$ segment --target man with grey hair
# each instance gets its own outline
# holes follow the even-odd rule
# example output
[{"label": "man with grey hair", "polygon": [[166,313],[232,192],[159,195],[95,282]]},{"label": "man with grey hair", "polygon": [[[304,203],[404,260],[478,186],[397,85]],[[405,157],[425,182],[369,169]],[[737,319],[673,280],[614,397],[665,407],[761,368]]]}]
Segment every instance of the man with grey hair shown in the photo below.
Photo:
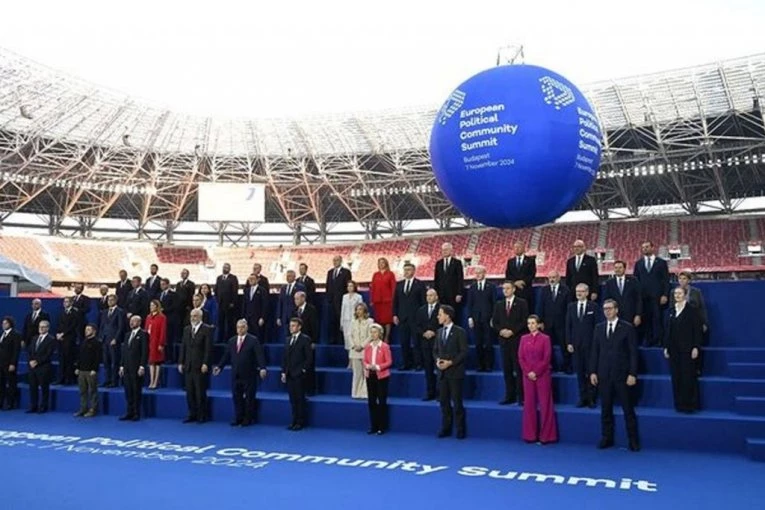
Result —
[{"label": "man with grey hair", "polygon": [[590,299],[596,301],[598,297],[599,276],[598,263],[594,256],[586,254],[586,246],[583,240],[577,239],[573,245],[573,256],[567,260],[565,280],[569,289],[575,289],[579,283],[583,283],[588,286],[590,293]]},{"label": "man with grey hair", "polygon": [[[28,364],[28,379],[30,394],[30,407],[26,413],[46,413],[49,403],[49,392],[52,375],[52,369],[51,362],[56,342],[54,338],[49,332],[50,324],[48,320],[41,320],[39,324],[38,335],[32,337],[28,342],[27,348]],[[40,403],[38,390],[42,392],[42,403]]]},{"label": "man with grey hair", "polygon": [[[299,318],[302,322],[301,333],[311,338],[311,347],[314,351],[319,339],[319,331],[318,312],[314,306],[307,302],[307,296],[306,292],[301,290],[295,293],[295,306],[291,318]],[[309,396],[315,394],[316,388],[316,379],[315,364],[312,362],[306,372],[305,381],[305,388],[306,392]]]},{"label": "man with grey hair", "polygon": [[190,312],[190,324],[185,327],[178,362],[178,371],[185,376],[185,389],[187,398],[188,414],[182,423],[189,423],[193,422],[204,423],[207,419],[208,406],[207,402],[208,370],[211,364],[212,348],[212,333],[210,328],[202,322],[203,316],[200,309],[195,309]]},{"label": "man with grey hair", "polygon": [[342,257],[336,255],[333,259],[333,267],[327,271],[326,286],[326,297],[328,304],[328,328],[327,330],[329,343],[336,344],[344,342],[344,337],[340,333],[340,322],[343,297],[347,292],[348,283],[352,278],[350,270],[342,266]]},{"label": "man with grey hair", "polygon": [[492,313],[497,296],[496,286],[486,280],[486,270],[482,265],[475,268],[476,280],[469,286],[467,294],[467,302],[468,324],[473,333],[478,361],[478,372],[490,372],[493,368],[494,362],[493,341],[494,333],[491,326]]},{"label": "man with grey hair", "polygon": [[548,275],[548,285],[542,287],[540,299],[537,308],[537,314],[541,319],[544,325],[544,332],[551,337],[553,345],[561,347],[563,358],[562,365],[558,368],[562,371],[570,373],[571,369],[571,356],[567,349],[565,333],[567,310],[571,300],[571,290],[562,282],[559,271],[553,270]]},{"label": "man with grey hair", "polygon": [[589,299],[590,292],[587,284],[581,283],[576,286],[575,292],[576,300],[568,305],[566,317],[566,335],[567,352],[572,355],[574,371],[577,377],[579,392],[579,400],[576,407],[595,407],[595,389],[590,383],[589,375],[592,373],[590,369],[590,354],[596,323],[597,304]]},{"label": "man with grey hair", "polygon": [[100,312],[109,308],[108,297],[109,289],[107,285],[100,285],[99,290],[100,295],[98,303],[98,307],[99,315],[100,317]]},{"label": "man with grey hair", "polygon": [[76,381],[74,372],[75,368],[75,351],[77,343],[77,337],[82,317],[80,313],[73,305],[73,298],[66,296],[63,300],[63,310],[59,316],[56,338],[58,342],[59,360],[59,378],[56,384],[63,385],[68,385],[72,384]]},{"label": "man with grey hair", "polygon": [[232,426],[248,426],[252,424],[254,419],[257,385],[257,375],[264,381],[267,375],[266,361],[262,344],[255,335],[248,333],[248,322],[244,319],[239,319],[236,325],[237,335],[229,339],[221,360],[213,369],[213,375],[218,376],[226,365],[231,361],[231,384],[235,415]]},{"label": "man with grey hair", "polygon": [[453,251],[453,247],[451,243],[446,242],[441,246],[442,258],[436,262],[434,278],[434,287],[438,294],[441,304],[449,305],[455,308],[455,317],[460,318],[459,307],[462,301],[462,293],[464,289],[464,271],[462,261],[454,256]]},{"label": "man with grey hair", "polygon": [[131,315],[129,324],[130,329],[125,335],[122,346],[119,374],[123,379],[123,383],[127,405],[125,414],[118,419],[121,421],[136,421],[140,420],[141,408],[142,388],[145,372],[148,361],[148,334],[141,329],[142,319],[141,315]]},{"label": "man with grey hair", "polygon": [[39,326],[42,321],[46,321],[50,322],[50,315],[42,309],[42,301],[36,298],[32,300],[31,305],[32,309],[25,319],[22,335],[22,347],[29,345],[31,339],[35,338],[39,331]]}]

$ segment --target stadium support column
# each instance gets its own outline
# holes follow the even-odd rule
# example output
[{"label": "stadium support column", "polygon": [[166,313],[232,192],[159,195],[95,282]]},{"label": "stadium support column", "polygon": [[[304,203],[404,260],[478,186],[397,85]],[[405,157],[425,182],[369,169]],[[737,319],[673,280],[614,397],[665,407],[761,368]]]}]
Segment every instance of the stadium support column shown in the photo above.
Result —
[{"label": "stadium support column", "polygon": [[365,240],[374,240],[378,238],[378,232],[379,222],[373,220],[369,221],[362,222],[362,226],[364,227],[365,233]]},{"label": "stadium support column", "polygon": [[61,224],[63,220],[63,217],[56,215],[49,215],[48,228],[49,235],[54,236],[59,235],[60,231]]},{"label": "stadium support column", "polygon": [[291,226],[293,233],[293,244],[296,245],[300,245],[301,243],[302,231],[302,224],[298,223],[296,223],[292,225]]}]

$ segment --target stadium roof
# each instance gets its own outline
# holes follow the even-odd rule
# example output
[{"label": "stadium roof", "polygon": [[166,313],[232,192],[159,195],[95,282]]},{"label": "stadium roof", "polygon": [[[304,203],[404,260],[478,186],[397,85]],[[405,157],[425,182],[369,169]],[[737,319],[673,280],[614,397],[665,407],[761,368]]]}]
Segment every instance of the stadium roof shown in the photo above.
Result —
[{"label": "stadium roof", "polygon": [[[283,221],[292,225],[346,221],[394,224],[421,218],[441,220],[459,215],[437,189],[427,155],[427,141],[437,107],[418,108],[295,119],[222,119],[193,116],[159,108],[47,68],[8,51],[0,50],[0,211],[33,212],[57,216],[137,218],[140,225],[153,221],[176,222],[196,219],[196,183],[210,181],[267,183],[266,221]],[[737,198],[765,195],[762,158],[765,151],[765,122],[761,105],[765,88],[765,53],[696,67],[596,83],[581,87],[598,112],[604,132],[604,158],[597,183],[583,204],[604,217],[611,208],[624,207],[635,214],[640,206],[679,202],[691,212],[703,201],[719,201],[721,210],[734,210]]]}]

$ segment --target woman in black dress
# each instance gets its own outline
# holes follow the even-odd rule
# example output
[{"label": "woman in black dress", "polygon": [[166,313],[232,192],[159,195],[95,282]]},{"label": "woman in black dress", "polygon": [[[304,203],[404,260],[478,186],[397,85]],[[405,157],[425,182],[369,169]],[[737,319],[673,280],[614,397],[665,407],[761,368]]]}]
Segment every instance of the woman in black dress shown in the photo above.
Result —
[{"label": "woman in black dress", "polygon": [[687,289],[678,286],[673,292],[675,304],[670,310],[667,327],[665,329],[664,355],[669,360],[675,407],[678,412],[687,413],[693,413],[699,409],[699,400],[698,377],[696,362],[699,356],[703,337],[702,322],[698,308],[690,304],[687,299]]}]

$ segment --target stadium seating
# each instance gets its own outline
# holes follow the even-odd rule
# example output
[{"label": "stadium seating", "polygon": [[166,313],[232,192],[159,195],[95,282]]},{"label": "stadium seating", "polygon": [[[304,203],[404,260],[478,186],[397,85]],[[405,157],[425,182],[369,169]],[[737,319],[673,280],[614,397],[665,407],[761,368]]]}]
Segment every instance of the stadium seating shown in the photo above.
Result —
[{"label": "stadium seating", "polygon": [[[47,274],[58,287],[81,281],[92,287],[85,292],[93,293],[97,284],[115,282],[118,271],[123,268],[131,275],[147,276],[152,263],[160,264],[160,275],[169,277],[173,282],[179,278],[181,269],[189,269],[192,281],[213,282],[223,263],[228,262],[243,283],[256,261],[262,264],[264,274],[275,284],[284,283],[284,273],[304,262],[309,265],[309,273],[321,284],[334,256],[339,254],[353,271],[354,279],[362,284],[370,281],[380,257],[387,257],[393,270],[400,273],[403,262],[409,260],[418,266],[417,273],[421,279],[431,279],[444,242],[452,242],[457,257],[470,257],[472,266],[479,264],[487,267],[489,277],[501,278],[514,241],[520,240],[526,243],[529,253],[537,256],[538,277],[545,277],[551,270],[565,271],[565,263],[575,239],[582,239],[590,250],[602,254],[601,274],[610,274],[613,260],[621,258],[628,262],[628,272],[640,253],[640,242],[646,239],[653,240],[662,255],[671,247],[679,250],[680,257],[671,263],[672,272],[687,269],[698,272],[764,271],[763,257],[746,257],[746,245],[752,241],[761,241],[765,235],[765,219],[652,219],[573,224],[556,224],[535,229],[508,231],[489,229],[348,244],[312,246],[234,247],[210,246],[206,247],[156,246],[148,242],[99,240],[27,235],[3,235],[0,239],[0,255]],[[466,277],[472,277],[472,270],[468,268]]]}]

